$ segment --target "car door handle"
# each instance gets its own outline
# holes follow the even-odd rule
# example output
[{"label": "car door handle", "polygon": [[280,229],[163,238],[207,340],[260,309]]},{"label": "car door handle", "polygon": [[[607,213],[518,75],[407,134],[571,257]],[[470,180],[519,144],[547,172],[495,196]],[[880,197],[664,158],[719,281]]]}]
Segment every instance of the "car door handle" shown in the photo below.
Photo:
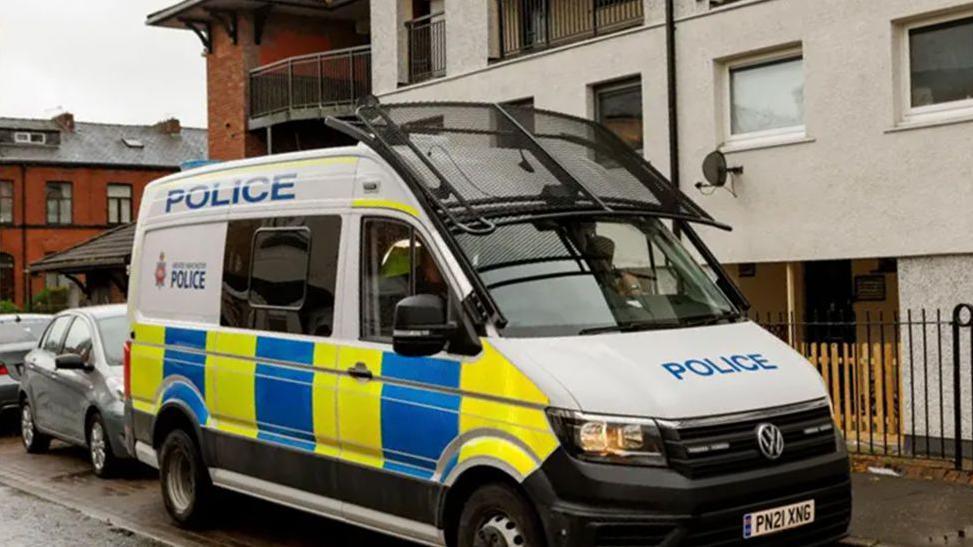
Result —
[{"label": "car door handle", "polygon": [[362,362],[357,362],[354,366],[347,369],[348,374],[354,378],[362,380],[373,380],[373,374],[366,365]]}]

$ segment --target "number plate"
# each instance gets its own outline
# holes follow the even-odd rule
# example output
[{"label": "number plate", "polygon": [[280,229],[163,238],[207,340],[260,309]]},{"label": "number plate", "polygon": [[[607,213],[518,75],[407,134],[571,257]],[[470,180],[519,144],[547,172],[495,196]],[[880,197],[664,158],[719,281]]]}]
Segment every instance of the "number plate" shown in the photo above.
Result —
[{"label": "number plate", "polygon": [[751,538],[775,533],[813,523],[815,516],[815,503],[813,499],[806,501],[743,515],[743,538]]}]

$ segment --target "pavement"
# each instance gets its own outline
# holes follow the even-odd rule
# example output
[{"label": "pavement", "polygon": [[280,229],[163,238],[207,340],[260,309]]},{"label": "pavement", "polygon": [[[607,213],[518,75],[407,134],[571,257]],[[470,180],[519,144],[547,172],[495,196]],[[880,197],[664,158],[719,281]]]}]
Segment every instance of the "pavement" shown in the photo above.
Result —
[{"label": "pavement", "polygon": [[[244,546],[328,546],[365,545],[377,547],[408,547],[412,545],[341,523],[228,492],[221,499],[216,522],[204,532],[190,532],[174,527],[163,509],[156,472],[139,465],[115,480],[100,480],[91,473],[84,451],[56,443],[47,455],[26,455],[10,422],[0,424],[0,546],[129,545]],[[922,480],[858,473],[853,475],[854,507],[851,535],[844,545],[881,546],[973,545],[973,499],[973,486],[930,480]]]}]

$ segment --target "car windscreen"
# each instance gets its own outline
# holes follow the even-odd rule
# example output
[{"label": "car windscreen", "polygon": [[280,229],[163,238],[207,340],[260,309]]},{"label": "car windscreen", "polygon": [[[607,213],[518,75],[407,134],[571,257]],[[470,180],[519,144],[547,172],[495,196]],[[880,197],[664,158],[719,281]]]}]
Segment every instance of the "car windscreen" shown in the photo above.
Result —
[{"label": "car windscreen", "polygon": [[647,217],[623,217],[585,218],[577,217],[506,225],[487,235],[458,235],[459,243],[509,323],[501,330],[505,337],[556,336],[701,325],[727,319],[738,314],[733,305],[707,273],[660,220]]},{"label": "car windscreen", "polygon": [[122,362],[123,348],[128,336],[129,329],[127,316],[121,316],[104,317],[96,319],[106,360],[108,365],[113,366],[121,366]]},{"label": "car windscreen", "polygon": [[19,323],[9,323],[7,324],[0,324],[0,345],[9,344],[17,344],[36,341],[40,336],[44,329],[44,325],[23,325]]}]

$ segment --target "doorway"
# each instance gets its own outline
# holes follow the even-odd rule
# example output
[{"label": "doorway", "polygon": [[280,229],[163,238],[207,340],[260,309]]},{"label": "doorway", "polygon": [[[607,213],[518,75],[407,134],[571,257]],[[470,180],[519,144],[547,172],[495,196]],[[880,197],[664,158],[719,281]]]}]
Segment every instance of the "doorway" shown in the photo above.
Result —
[{"label": "doorway", "polygon": [[807,340],[813,342],[842,343],[855,343],[856,337],[852,260],[809,261],[804,264],[804,279],[807,327],[806,332]]}]

